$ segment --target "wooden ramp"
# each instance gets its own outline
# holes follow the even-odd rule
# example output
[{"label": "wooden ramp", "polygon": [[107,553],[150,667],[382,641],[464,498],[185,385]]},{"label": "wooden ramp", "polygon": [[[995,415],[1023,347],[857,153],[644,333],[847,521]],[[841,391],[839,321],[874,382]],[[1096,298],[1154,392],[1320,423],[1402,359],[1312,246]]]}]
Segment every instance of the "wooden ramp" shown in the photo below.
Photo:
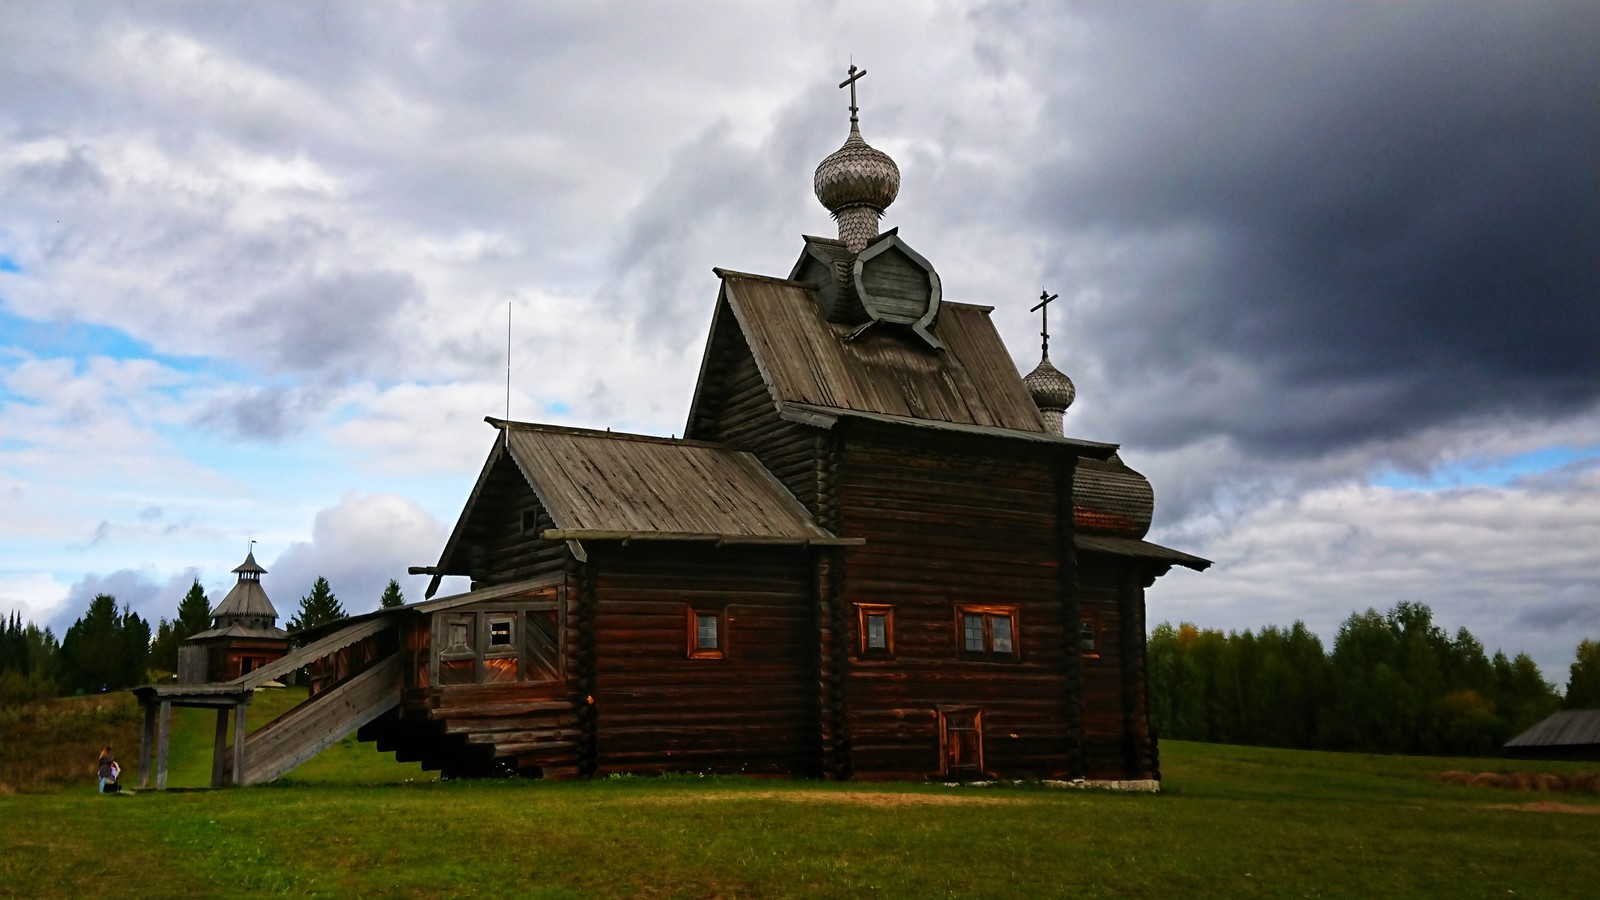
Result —
[{"label": "wooden ramp", "polygon": [[314,756],[322,750],[397,707],[402,699],[402,660],[400,654],[392,654],[332,688],[315,695],[248,736],[244,750],[244,778],[233,778],[233,784],[246,785],[272,781]]},{"label": "wooden ramp", "polygon": [[272,781],[348,735],[395,709],[401,702],[404,691],[403,658],[396,643],[395,621],[387,617],[376,617],[340,629],[228,684],[233,687],[250,688],[308,665],[324,673],[324,688],[314,676],[311,697],[246,737],[242,754],[233,754],[234,759],[242,758],[243,777],[236,777],[232,759],[225,764],[228,781],[239,786]]}]

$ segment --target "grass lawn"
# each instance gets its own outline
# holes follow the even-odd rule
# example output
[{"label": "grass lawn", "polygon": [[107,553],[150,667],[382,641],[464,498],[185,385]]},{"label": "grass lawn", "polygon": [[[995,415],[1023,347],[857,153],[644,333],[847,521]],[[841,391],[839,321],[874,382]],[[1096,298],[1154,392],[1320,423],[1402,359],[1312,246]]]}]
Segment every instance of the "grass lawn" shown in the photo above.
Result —
[{"label": "grass lawn", "polygon": [[[1600,797],[1447,785],[1434,779],[1443,770],[1507,770],[1506,762],[1331,754],[1163,742],[1164,790],[1161,795],[1123,795],[1028,786],[953,787],[919,784],[844,784],[716,778],[604,779],[592,782],[440,782],[367,746],[346,740],[272,786],[98,797],[87,771],[76,785],[0,797],[0,893],[27,896],[146,896],[254,894],[618,896],[1094,896],[1595,897],[1600,891]],[[207,782],[213,717],[200,711],[178,719],[172,785]],[[251,713],[258,724],[294,697],[261,695]],[[1582,765],[1546,764],[1541,769],[1572,772]]]}]

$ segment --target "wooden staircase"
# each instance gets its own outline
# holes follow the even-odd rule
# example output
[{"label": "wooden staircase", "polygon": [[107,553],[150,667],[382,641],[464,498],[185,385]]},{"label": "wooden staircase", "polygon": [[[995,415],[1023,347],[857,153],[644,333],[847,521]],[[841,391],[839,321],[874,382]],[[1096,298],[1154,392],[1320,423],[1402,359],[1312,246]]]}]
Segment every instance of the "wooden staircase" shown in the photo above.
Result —
[{"label": "wooden staircase", "polygon": [[245,742],[243,778],[233,778],[233,783],[243,785],[268,782],[276,779],[331,745],[397,707],[403,694],[402,657],[397,653],[392,653],[375,664],[307,700],[248,736]]}]

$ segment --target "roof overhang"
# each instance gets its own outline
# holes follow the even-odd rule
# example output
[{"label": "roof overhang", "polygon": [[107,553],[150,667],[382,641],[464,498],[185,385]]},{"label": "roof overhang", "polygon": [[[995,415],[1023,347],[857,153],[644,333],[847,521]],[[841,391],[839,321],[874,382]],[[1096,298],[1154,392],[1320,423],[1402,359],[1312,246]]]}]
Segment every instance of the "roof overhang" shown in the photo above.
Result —
[{"label": "roof overhang", "polygon": [[857,546],[865,544],[865,539],[815,536],[810,537],[650,531],[636,531],[585,529],[547,529],[539,535],[546,540],[579,541],[653,541],[708,542],[720,545],[819,546]]},{"label": "roof overhang", "polygon": [[1058,447],[1074,451],[1077,455],[1093,459],[1108,459],[1120,445],[1065,437],[1046,432],[1037,432],[1000,427],[957,423],[790,402],[780,405],[779,414],[784,420],[831,430],[842,418],[899,427],[913,428]]},{"label": "roof overhang", "polygon": [[1212,565],[1212,561],[1153,543],[1138,539],[1078,533],[1074,538],[1075,547],[1081,552],[1097,552],[1147,560],[1165,565],[1180,565],[1200,572]]}]

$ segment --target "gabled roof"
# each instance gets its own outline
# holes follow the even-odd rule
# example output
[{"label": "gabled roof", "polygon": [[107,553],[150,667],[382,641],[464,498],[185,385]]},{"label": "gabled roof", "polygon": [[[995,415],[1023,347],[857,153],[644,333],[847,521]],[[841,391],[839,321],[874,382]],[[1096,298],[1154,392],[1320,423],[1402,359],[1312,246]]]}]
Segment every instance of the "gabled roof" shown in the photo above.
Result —
[{"label": "gabled roof", "polygon": [[1531,751],[1587,748],[1591,749],[1600,748],[1600,709],[1580,709],[1556,712],[1506,743],[1504,747],[1509,750]]},{"label": "gabled roof", "polygon": [[811,289],[804,283],[720,270],[723,294],[753,353],[757,365],[777,404],[796,404],[896,417],[1039,433],[1046,429],[988,315],[992,308],[947,302],[941,305],[936,329],[945,350],[937,351],[882,326],[859,329],[828,321]]},{"label": "gabled roof", "polygon": [[751,454],[714,443],[519,422],[488,418],[488,422],[502,431],[444,549],[426,595],[431,598],[465,534],[470,517],[498,460],[508,454],[556,526],[540,534],[546,540],[657,540],[814,545],[858,544],[859,540],[841,539],[815,524],[803,506]]},{"label": "gabled roof", "polygon": [[749,453],[706,442],[491,420],[505,432],[507,450],[549,513],[558,533],[544,535],[549,539],[574,540],[597,538],[764,540],[785,543],[837,543],[833,535],[813,523],[805,508]]}]

